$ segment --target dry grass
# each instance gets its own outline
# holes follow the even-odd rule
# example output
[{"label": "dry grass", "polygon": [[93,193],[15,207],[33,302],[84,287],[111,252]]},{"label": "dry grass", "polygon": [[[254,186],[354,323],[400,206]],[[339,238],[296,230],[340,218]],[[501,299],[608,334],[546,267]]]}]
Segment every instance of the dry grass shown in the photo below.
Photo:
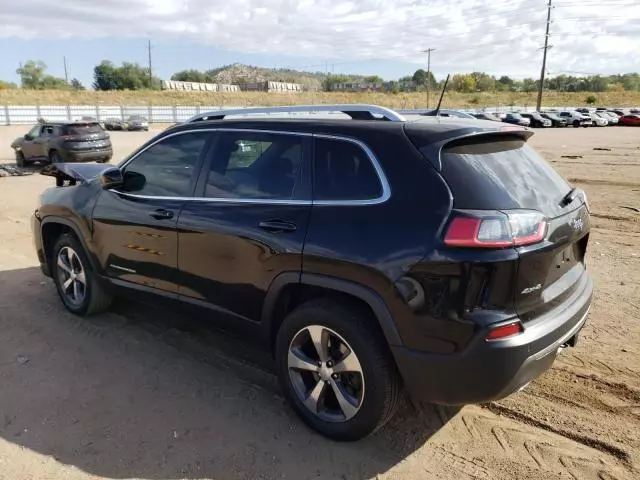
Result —
[{"label": "dry grass", "polygon": [[[307,92],[299,94],[271,94],[256,92],[221,93],[162,91],[61,91],[57,90],[41,91],[15,89],[11,90],[0,90],[0,105],[156,105],[169,105],[244,106],[259,105],[263,106],[291,104],[352,103],[371,103],[396,108],[426,108],[426,95],[422,93],[403,93],[399,94],[377,93],[347,93]],[[479,108],[485,106],[534,106],[536,101],[536,93],[488,93],[466,94],[451,92],[445,96],[443,106],[449,108]],[[597,105],[610,106],[640,106],[640,92],[608,92],[592,94],[597,98]],[[591,94],[587,92],[575,93],[545,92],[544,102],[545,106],[574,106],[585,105],[585,99]],[[431,107],[437,102],[437,95],[432,94]]]}]

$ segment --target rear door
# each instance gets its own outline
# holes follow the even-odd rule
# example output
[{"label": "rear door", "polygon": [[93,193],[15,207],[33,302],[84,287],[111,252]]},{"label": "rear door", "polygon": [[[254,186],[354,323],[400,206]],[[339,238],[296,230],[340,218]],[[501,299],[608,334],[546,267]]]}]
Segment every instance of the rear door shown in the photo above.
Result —
[{"label": "rear door", "polygon": [[209,131],[198,130],[182,132],[167,136],[138,153],[122,167],[125,183],[119,190],[106,190],[101,193],[93,212],[94,249],[106,274],[112,278],[167,292],[177,293],[177,258],[178,244],[176,226],[180,211],[187,200],[192,197],[198,173],[204,158],[208,152],[213,133]]},{"label": "rear door", "polygon": [[532,211],[541,213],[547,218],[548,227],[543,241],[527,246],[517,247],[519,262],[513,295],[515,309],[524,321],[537,317],[560,303],[574,292],[584,279],[585,271],[584,261],[589,231],[589,216],[583,191],[575,191],[570,195],[571,188],[564,179],[529,146],[525,140],[515,137],[498,137],[494,135],[454,143],[445,148],[442,155],[442,174],[452,190],[454,201],[454,209],[473,210],[492,210],[506,213]]},{"label": "rear door", "polygon": [[178,236],[179,294],[196,302],[226,313],[233,318],[259,321],[266,292],[274,279],[283,272],[290,272],[298,276],[302,266],[302,254],[311,208],[309,164],[310,136],[292,133],[268,133],[257,131],[220,131],[217,135],[213,152],[198,182],[197,198],[187,202],[182,209],[178,221]]}]

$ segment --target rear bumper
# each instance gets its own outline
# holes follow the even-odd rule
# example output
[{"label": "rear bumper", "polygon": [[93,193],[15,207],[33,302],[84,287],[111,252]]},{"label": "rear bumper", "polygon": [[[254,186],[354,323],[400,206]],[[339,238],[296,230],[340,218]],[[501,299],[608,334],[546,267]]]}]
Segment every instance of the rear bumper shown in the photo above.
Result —
[{"label": "rear bumper", "polygon": [[107,161],[111,159],[113,155],[112,149],[107,150],[91,151],[84,152],[72,151],[67,151],[64,157],[65,161],[70,162],[78,162],[101,161]]},{"label": "rear bumper", "polygon": [[447,355],[418,352],[401,347],[392,347],[392,351],[406,387],[413,398],[434,403],[457,405],[486,402],[503,398],[519,390],[551,367],[561,347],[567,344],[572,345],[586,322],[594,287],[586,273],[577,291],[562,305],[542,317],[526,324],[524,333],[500,341],[490,342],[484,341],[487,331],[480,331],[464,351]]}]

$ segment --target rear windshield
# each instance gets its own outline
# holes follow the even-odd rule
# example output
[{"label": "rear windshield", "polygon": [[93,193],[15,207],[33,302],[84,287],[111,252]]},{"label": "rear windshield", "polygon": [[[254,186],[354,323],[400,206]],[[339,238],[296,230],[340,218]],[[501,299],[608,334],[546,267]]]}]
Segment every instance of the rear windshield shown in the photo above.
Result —
[{"label": "rear windshield", "polygon": [[97,123],[89,123],[87,124],[75,124],[66,126],[66,133],[73,135],[81,135],[88,134],[99,133],[103,131],[102,127]]},{"label": "rear windshield", "polygon": [[552,218],[563,213],[560,202],[570,189],[565,180],[523,140],[513,137],[509,138],[490,136],[482,139],[475,139],[451,144],[442,151],[442,174],[449,185],[454,197],[454,208],[499,210],[506,209],[536,209]]}]

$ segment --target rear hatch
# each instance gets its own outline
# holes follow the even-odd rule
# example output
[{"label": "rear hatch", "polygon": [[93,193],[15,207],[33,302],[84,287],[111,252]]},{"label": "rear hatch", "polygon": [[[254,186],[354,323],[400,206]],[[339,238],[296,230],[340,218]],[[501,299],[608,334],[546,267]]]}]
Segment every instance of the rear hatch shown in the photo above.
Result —
[{"label": "rear hatch", "polygon": [[63,139],[65,147],[71,150],[78,151],[110,150],[112,147],[109,135],[103,129],[99,123],[95,122],[80,123],[70,124],[65,126]]},{"label": "rear hatch", "polygon": [[[488,219],[477,224],[476,235],[493,236],[500,241],[484,243],[481,238],[468,248],[514,248],[518,253],[518,265],[513,290],[514,309],[524,322],[538,317],[566,300],[585,279],[585,255],[590,225],[585,193],[571,188],[564,179],[527,144],[524,138],[502,134],[478,135],[447,144],[441,153],[441,173],[448,184],[453,195],[453,216],[459,215]],[[510,232],[505,243],[505,232]]]}]

